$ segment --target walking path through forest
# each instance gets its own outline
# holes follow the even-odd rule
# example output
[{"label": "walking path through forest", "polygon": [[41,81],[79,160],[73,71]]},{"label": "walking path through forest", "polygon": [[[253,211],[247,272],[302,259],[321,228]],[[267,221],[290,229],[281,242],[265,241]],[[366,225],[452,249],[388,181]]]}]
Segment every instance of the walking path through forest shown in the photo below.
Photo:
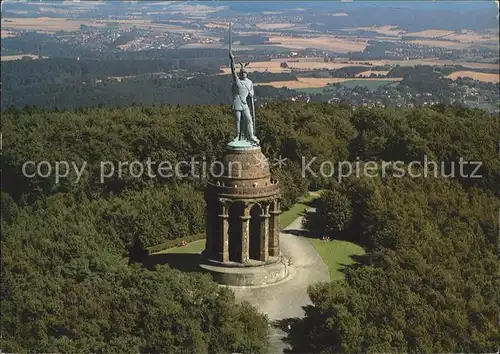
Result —
[{"label": "walking path through forest", "polygon": [[[258,308],[260,312],[267,314],[272,322],[279,320],[304,316],[303,306],[312,304],[306,291],[309,285],[319,281],[330,281],[329,271],[314,247],[308,239],[297,234],[303,230],[302,223],[303,217],[299,217],[289,225],[283,229],[280,235],[280,247],[285,258],[292,260],[289,269],[290,274],[286,279],[276,284],[260,287],[230,287],[234,292],[237,299],[241,301],[246,300]],[[273,326],[271,330],[271,347],[268,353],[282,353],[287,346],[282,340],[286,334],[281,330]]]}]

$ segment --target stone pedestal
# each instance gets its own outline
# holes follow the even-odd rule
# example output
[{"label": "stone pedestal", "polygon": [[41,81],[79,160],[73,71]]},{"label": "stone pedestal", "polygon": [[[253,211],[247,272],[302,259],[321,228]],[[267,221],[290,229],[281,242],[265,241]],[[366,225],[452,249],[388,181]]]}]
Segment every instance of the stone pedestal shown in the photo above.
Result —
[{"label": "stone pedestal", "polygon": [[287,275],[286,267],[281,261],[279,246],[279,231],[280,197],[278,181],[271,176],[267,159],[262,153],[260,147],[247,146],[243,147],[233,143],[227,146],[225,155],[221,158],[218,171],[213,171],[214,176],[210,179],[205,193],[206,205],[206,232],[207,238],[202,267],[211,272],[215,280],[228,285],[252,285],[267,284],[281,280]]}]

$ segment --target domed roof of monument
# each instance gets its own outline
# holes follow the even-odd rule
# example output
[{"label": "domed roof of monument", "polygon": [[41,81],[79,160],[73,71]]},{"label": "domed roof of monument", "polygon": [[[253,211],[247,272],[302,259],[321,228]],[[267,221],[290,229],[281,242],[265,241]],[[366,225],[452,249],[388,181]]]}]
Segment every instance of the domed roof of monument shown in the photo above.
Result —
[{"label": "domed roof of monument", "polygon": [[279,194],[279,182],[271,176],[269,164],[267,159],[262,152],[260,147],[240,148],[235,148],[228,146],[223,157],[211,168],[211,176],[208,182],[208,186],[206,194],[207,199],[220,197],[238,199],[249,199],[274,197]]},{"label": "domed roof of monument", "polygon": [[234,150],[228,149],[223,157],[217,161],[221,163],[215,164],[214,172],[214,178],[245,180],[267,178],[271,177],[268,159],[264,155],[259,147],[253,149],[239,150]]}]

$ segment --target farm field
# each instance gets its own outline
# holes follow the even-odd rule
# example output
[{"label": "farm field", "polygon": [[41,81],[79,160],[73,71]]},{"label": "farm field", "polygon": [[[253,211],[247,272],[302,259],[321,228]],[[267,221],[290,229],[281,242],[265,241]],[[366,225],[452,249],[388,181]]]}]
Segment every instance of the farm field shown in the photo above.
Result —
[{"label": "farm field", "polygon": [[187,43],[189,44],[185,44],[178,47],[180,49],[223,49],[224,47],[222,44],[218,43]]},{"label": "farm field", "polygon": [[[469,30],[455,31],[431,29],[415,32],[407,32],[400,30],[395,26],[383,26],[381,27],[364,27],[345,29],[341,29],[347,33],[358,30],[372,31],[394,38],[384,37],[379,37],[380,40],[391,41],[398,40],[398,37],[402,35],[404,36],[417,37],[410,42],[453,49],[460,49],[467,48],[474,44],[491,45],[496,45],[498,38],[498,31],[494,30],[487,34],[480,34]],[[447,40],[459,41],[457,42],[452,42]]]},{"label": "farm field", "polygon": [[256,26],[257,28],[265,30],[271,30],[288,28],[295,27],[295,25],[291,23],[257,23]]},{"label": "farm field", "polygon": [[290,51],[290,48],[285,47],[277,45],[247,45],[249,46],[242,47],[240,47],[245,49],[243,50],[257,50],[255,49],[262,50],[275,51],[279,53],[283,52],[287,52]]},{"label": "farm field", "polygon": [[[241,46],[236,43],[233,43],[232,47],[235,52],[239,51],[260,49],[261,50],[266,50],[270,51],[283,52],[288,51],[291,49],[286,47],[275,45],[251,45]],[[227,49],[227,44],[219,43],[190,43],[179,46],[179,49],[200,49],[204,48],[219,49]],[[281,71],[271,71],[274,72],[283,72]],[[280,69],[278,65],[278,69]]]},{"label": "farm field", "polygon": [[403,31],[398,29],[397,26],[385,25],[387,26],[362,27],[361,27],[350,29],[345,29],[345,31],[357,30],[361,30],[372,31],[385,35],[392,36],[398,36],[399,34],[406,33]]},{"label": "farm field", "polygon": [[[210,13],[220,11],[224,9],[224,6],[212,7],[198,4],[194,5],[190,5],[181,3],[176,4],[175,1],[172,5],[167,3],[168,7],[167,6],[166,10],[171,13],[180,13],[186,16],[197,16],[204,17]],[[159,15],[163,12],[158,12]]]},{"label": "farm field", "polygon": [[[278,58],[273,58],[269,61],[274,62],[279,62],[288,61],[289,63],[302,62],[324,62],[324,58],[322,57],[315,57],[312,56],[308,57],[298,57]],[[344,60],[348,60],[347,58]]]},{"label": "farm field", "polygon": [[310,95],[320,94],[324,93],[328,86],[323,86],[325,87],[319,87],[305,88],[295,89],[297,92]]},{"label": "farm field", "polygon": [[[433,66],[442,65],[459,65],[470,68],[483,69],[494,69],[498,70],[499,67],[498,64],[492,63],[487,63],[469,62],[457,60],[458,61],[448,60],[440,60],[428,59],[424,59],[419,62],[423,65],[429,65]],[[403,66],[405,65],[400,65]]]},{"label": "farm field", "polygon": [[364,64],[344,63],[328,62],[319,61],[315,62],[287,62],[289,69],[303,70],[324,69],[337,69],[345,67],[356,66],[364,66],[369,67],[369,65]]},{"label": "farm field", "polygon": [[380,87],[388,85],[394,83],[396,83],[402,80],[402,78],[398,78],[397,80],[384,78],[380,79],[381,78],[377,79],[353,79],[343,82],[342,83],[342,87],[343,86],[350,89],[357,87],[357,86],[364,87],[370,90],[375,90],[379,88]]},{"label": "farm field", "polygon": [[430,29],[428,30],[427,30],[416,32],[405,33],[406,36],[418,37],[429,38],[435,38],[442,37],[456,33],[454,31],[440,30],[436,30]]},{"label": "farm field", "polygon": [[193,33],[197,31],[193,29],[187,29],[181,26],[157,23],[153,23],[149,20],[102,20],[98,21],[86,20],[74,20],[63,18],[36,17],[38,18],[9,18],[8,20],[2,19],[1,24],[5,31],[5,29],[50,31],[57,31],[61,30],[70,31],[75,31],[79,30],[82,24],[90,26],[104,28],[113,25],[127,27],[135,26],[139,28],[145,28],[149,29],[183,33]]},{"label": "farm field", "polygon": [[367,70],[369,71],[365,71],[358,74],[357,77],[361,77],[360,78],[364,77],[368,77],[373,74],[376,75],[386,76],[389,72],[390,71],[383,71],[371,70]]},{"label": "farm field", "polygon": [[480,72],[466,71],[458,71],[446,76],[449,78],[455,80],[459,78],[469,77],[475,80],[486,82],[490,82],[497,83],[500,81],[499,76],[499,74],[479,73]]},{"label": "farm field", "polygon": [[[321,60],[315,61],[307,61],[291,62],[286,59],[284,59],[277,61],[267,61],[250,63],[249,67],[247,68],[249,72],[258,71],[258,72],[267,71],[273,73],[278,73],[291,72],[292,70],[305,71],[317,69],[325,69],[329,70],[352,66],[365,66],[368,68],[371,66],[367,65],[358,64],[350,63],[340,63],[330,62],[326,63]],[[289,68],[283,68],[280,66],[282,62],[287,62]],[[230,73],[230,68],[222,68],[225,74]]]},{"label": "farm field", "polygon": [[[360,87],[364,87],[372,91],[384,86],[397,85],[398,81],[378,79],[379,80],[361,79],[351,79],[346,81],[338,82],[343,86],[347,88],[351,89],[358,86]],[[311,94],[311,95],[324,93],[327,88],[328,90],[328,85],[323,87],[301,88],[295,90],[305,94]]]},{"label": "farm field", "polygon": [[477,43],[494,41],[498,41],[498,33],[494,34],[483,35],[473,32],[469,31],[465,31],[462,33],[455,33],[448,35],[444,36],[443,38],[455,40],[457,40],[461,42],[470,43]]},{"label": "farm field", "polygon": [[[408,42],[411,43],[425,45],[429,46],[445,48],[450,49],[457,49],[457,50],[469,48],[474,43],[459,42],[455,42],[442,40],[424,39],[415,39],[417,40],[412,40]],[[492,44],[481,43],[482,46],[490,47]],[[478,44],[480,43],[475,43]]]},{"label": "farm field", "polygon": [[215,28],[228,29],[228,25],[227,23],[219,22],[209,22],[204,24],[204,26],[207,28]]},{"label": "farm field", "polygon": [[421,65],[437,66],[454,65],[461,65],[465,67],[483,69],[498,69],[498,64],[490,63],[482,63],[459,61],[448,60],[430,59],[420,59],[418,60],[405,60],[401,61],[391,60],[376,60],[368,61],[374,66],[394,65],[404,66],[402,67]]},{"label": "farm field", "polygon": [[70,31],[75,30],[79,30],[81,24],[91,25],[97,27],[105,27],[106,23],[94,23],[93,21],[85,20],[70,20],[63,18],[38,17],[36,18],[10,18],[7,20],[2,19],[1,24],[4,29],[15,29],[38,30],[52,31],[65,30]]},{"label": "farm field", "polygon": [[[479,44],[485,42],[494,42],[498,41],[498,30],[493,30],[488,34],[480,34],[470,30],[455,31],[431,29],[415,32],[407,32],[399,29],[395,26],[383,26],[379,27],[362,27],[350,29],[342,29],[347,32],[358,30],[363,30],[376,32],[386,36],[391,36],[395,38],[402,35],[406,36],[417,37],[419,41],[422,41],[422,44],[426,43],[430,43],[430,45],[441,45],[444,47],[450,47],[450,45],[454,45],[453,42],[442,41],[438,41],[438,39],[445,39],[456,40],[462,43],[455,43],[456,48],[463,46],[467,47],[471,44]],[[387,40],[387,38],[381,38],[383,40]]]},{"label": "farm field", "polygon": [[[253,35],[258,34],[269,36],[269,46],[276,46],[286,48],[289,50],[302,50],[308,48],[316,48],[316,49],[332,51],[339,53],[347,53],[353,51],[362,51],[366,46],[366,40],[354,38],[335,38],[332,36],[322,36],[314,38],[300,38],[272,35],[275,33],[263,32],[253,32],[251,33],[244,33]],[[237,43],[234,43],[234,50],[246,50],[255,46],[244,46],[237,47]],[[265,48],[268,45],[261,45],[261,48]],[[299,29],[298,27],[294,27],[294,29]],[[223,28],[222,24],[220,27]]]},{"label": "farm field", "polygon": [[352,40],[340,38],[335,38],[332,36],[321,36],[314,38],[297,38],[281,36],[269,36],[269,42],[279,42],[281,46],[285,46],[294,49],[299,49],[314,48],[332,51],[340,53],[346,53],[354,51],[360,51],[364,50],[367,44],[365,40]]},{"label": "farm field", "polygon": [[[24,54],[20,55],[3,55],[0,57],[1,61],[5,61],[20,60],[24,57],[29,57],[32,59],[39,59],[39,56],[34,54]],[[49,58],[44,56],[43,59]]]},{"label": "farm field", "polygon": [[[292,70],[303,71],[318,69],[326,69],[331,70],[354,66],[366,66],[367,70],[359,75],[369,75],[370,67],[390,65],[391,66],[399,65],[404,67],[420,65],[440,66],[451,65],[460,65],[467,68],[484,69],[498,69],[498,64],[492,63],[483,63],[459,61],[431,59],[411,60],[404,61],[388,60],[374,60],[361,63],[357,61],[341,62],[337,61],[324,63],[323,58],[305,58],[297,59],[293,58],[286,58],[276,59],[269,61],[251,62],[248,68],[248,72],[262,72],[267,71],[273,73],[282,73],[291,72]],[[370,71],[373,73],[385,75],[389,72],[384,70],[382,71]],[[223,74],[229,74],[231,69],[222,66]],[[281,62],[287,62],[289,68],[281,68]],[[292,60],[300,60],[296,62]]]},{"label": "farm field", "polygon": [[16,33],[4,30],[1,30],[1,38],[4,38],[15,37],[19,34]]},{"label": "farm field", "polygon": [[323,88],[327,85],[333,83],[338,83],[353,82],[353,87],[357,86],[376,85],[384,85],[393,82],[401,81],[403,78],[382,78],[364,79],[342,78],[298,78],[298,81],[276,81],[268,83],[256,83],[256,85],[266,85],[271,86],[276,88],[280,88],[285,87],[291,89],[318,88]]}]

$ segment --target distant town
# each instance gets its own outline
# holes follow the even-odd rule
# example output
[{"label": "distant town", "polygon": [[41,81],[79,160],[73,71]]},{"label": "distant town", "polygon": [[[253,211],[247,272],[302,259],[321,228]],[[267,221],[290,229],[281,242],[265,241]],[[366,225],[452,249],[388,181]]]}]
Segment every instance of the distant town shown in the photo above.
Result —
[{"label": "distant town", "polygon": [[[250,62],[250,72],[267,74],[263,82],[256,81],[264,95],[259,99],[261,103],[278,98],[335,103],[344,102],[354,106],[381,107],[389,106],[400,107],[429,106],[441,103],[482,108],[498,112],[498,30],[493,28],[473,29],[417,29],[411,19],[399,25],[362,26],[341,11],[331,10],[324,13],[306,13],[298,9],[285,9],[258,14],[231,11],[223,6],[187,5],[182,3],[120,6],[115,3],[105,5],[88,2],[70,7],[55,3],[7,3],[2,9],[2,64],[18,59],[26,60],[62,58],[73,59],[81,66],[90,60],[155,60],[164,63],[138,69],[129,64],[118,64],[113,72],[99,69],[90,77],[72,78],[71,82],[85,85],[126,84],[131,85],[139,80],[189,80],[194,77],[228,74],[228,22],[233,22],[233,48],[240,61]],[[430,70],[395,70],[399,67],[415,68],[428,65]],[[10,97],[1,105],[18,104],[18,98]],[[18,82],[15,89],[32,90],[29,86]],[[3,82],[4,91],[9,92],[9,79]],[[22,104],[39,102],[23,99]],[[82,67],[78,72],[92,74]],[[425,91],[420,91],[425,80]]]}]

